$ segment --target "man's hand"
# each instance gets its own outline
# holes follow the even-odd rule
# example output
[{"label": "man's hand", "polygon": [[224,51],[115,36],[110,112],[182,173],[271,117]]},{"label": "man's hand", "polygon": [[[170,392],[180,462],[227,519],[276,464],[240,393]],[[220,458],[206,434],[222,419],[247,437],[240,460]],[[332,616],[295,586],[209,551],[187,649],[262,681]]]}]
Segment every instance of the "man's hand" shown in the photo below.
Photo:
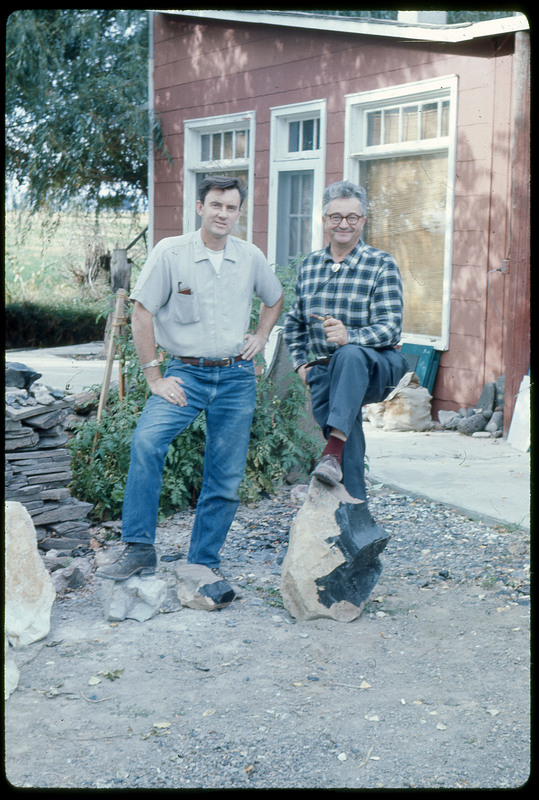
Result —
[{"label": "man's hand", "polygon": [[308,386],[306,378],[309,371],[313,367],[307,366],[307,364],[304,364],[297,368],[297,373],[301,380],[305,386]]},{"label": "man's hand", "polygon": [[253,334],[248,334],[244,337],[246,342],[240,352],[244,360],[252,360],[257,354],[263,350],[267,342],[267,338],[260,334],[255,333]]},{"label": "man's hand", "polygon": [[266,345],[270,334],[279,317],[282,308],[283,300],[283,293],[278,300],[273,306],[267,306],[262,302],[260,308],[258,323],[256,331],[252,334],[249,333],[244,336],[245,343],[240,352],[244,360],[252,360],[256,354],[262,351]]},{"label": "man's hand", "polygon": [[328,343],[334,343],[340,346],[342,346],[348,343],[348,331],[342,322],[333,317],[330,317],[324,321],[323,325]]},{"label": "man's hand", "polygon": [[180,378],[173,376],[167,377],[160,377],[155,380],[149,381],[150,389],[154,395],[160,396],[172,404],[183,407],[187,406],[187,401],[185,393],[181,386],[183,382]]}]

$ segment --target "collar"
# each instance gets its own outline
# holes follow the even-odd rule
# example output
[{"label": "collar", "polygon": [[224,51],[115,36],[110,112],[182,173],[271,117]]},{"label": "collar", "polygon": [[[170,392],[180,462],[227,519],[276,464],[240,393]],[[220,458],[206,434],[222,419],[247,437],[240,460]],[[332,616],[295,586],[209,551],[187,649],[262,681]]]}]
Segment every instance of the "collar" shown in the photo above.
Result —
[{"label": "collar", "polygon": [[[356,268],[362,251],[365,245],[362,239],[359,239],[359,241],[349,254],[339,263],[351,269],[355,269]],[[331,254],[331,246],[329,243],[325,249],[324,262],[336,263]]]},{"label": "collar", "polygon": [[[200,229],[198,229],[195,234],[194,243],[194,258],[195,262],[206,260],[208,258],[206,246],[203,242]],[[224,259],[229,260],[234,262],[238,260],[238,256],[237,247],[233,237],[228,235],[225,245],[224,252]]]}]

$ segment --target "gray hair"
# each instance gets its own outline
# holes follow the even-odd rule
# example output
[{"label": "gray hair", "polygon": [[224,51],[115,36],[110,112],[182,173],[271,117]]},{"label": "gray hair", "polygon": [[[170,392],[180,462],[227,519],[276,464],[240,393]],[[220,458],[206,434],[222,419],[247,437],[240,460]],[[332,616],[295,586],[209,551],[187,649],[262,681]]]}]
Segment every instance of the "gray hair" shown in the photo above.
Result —
[{"label": "gray hair", "polygon": [[330,184],[324,191],[322,209],[324,216],[332,200],[340,198],[357,198],[361,203],[363,214],[366,215],[367,211],[367,196],[364,188],[349,181],[341,181]]}]

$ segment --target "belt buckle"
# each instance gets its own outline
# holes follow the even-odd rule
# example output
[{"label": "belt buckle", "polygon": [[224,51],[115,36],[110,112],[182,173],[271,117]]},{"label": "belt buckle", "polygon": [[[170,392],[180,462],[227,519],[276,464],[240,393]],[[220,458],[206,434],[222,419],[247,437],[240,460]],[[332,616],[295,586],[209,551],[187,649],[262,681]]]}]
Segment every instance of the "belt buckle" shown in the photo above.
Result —
[{"label": "belt buckle", "polygon": [[232,359],[229,357],[223,359],[223,366],[230,366],[232,363]]}]

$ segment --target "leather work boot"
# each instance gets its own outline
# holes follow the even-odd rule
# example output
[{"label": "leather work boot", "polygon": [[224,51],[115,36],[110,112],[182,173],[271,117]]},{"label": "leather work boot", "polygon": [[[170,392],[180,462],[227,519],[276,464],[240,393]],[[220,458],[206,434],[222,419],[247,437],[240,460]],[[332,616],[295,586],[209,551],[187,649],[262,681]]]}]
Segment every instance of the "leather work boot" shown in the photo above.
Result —
[{"label": "leather work boot", "polygon": [[96,572],[96,576],[118,581],[123,581],[137,574],[144,576],[155,574],[157,559],[155,549],[153,545],[142,544],[138,543],[127,543],[122,555],[114,563],[99,568]]},{"label": "leather work boot", "polygon": [[322,482],[329,485],[334,486],[338,485],[342,480],[342,471],[340,463],[334,455],[328,454],[323,456],[313,472],[312,475]]}]

